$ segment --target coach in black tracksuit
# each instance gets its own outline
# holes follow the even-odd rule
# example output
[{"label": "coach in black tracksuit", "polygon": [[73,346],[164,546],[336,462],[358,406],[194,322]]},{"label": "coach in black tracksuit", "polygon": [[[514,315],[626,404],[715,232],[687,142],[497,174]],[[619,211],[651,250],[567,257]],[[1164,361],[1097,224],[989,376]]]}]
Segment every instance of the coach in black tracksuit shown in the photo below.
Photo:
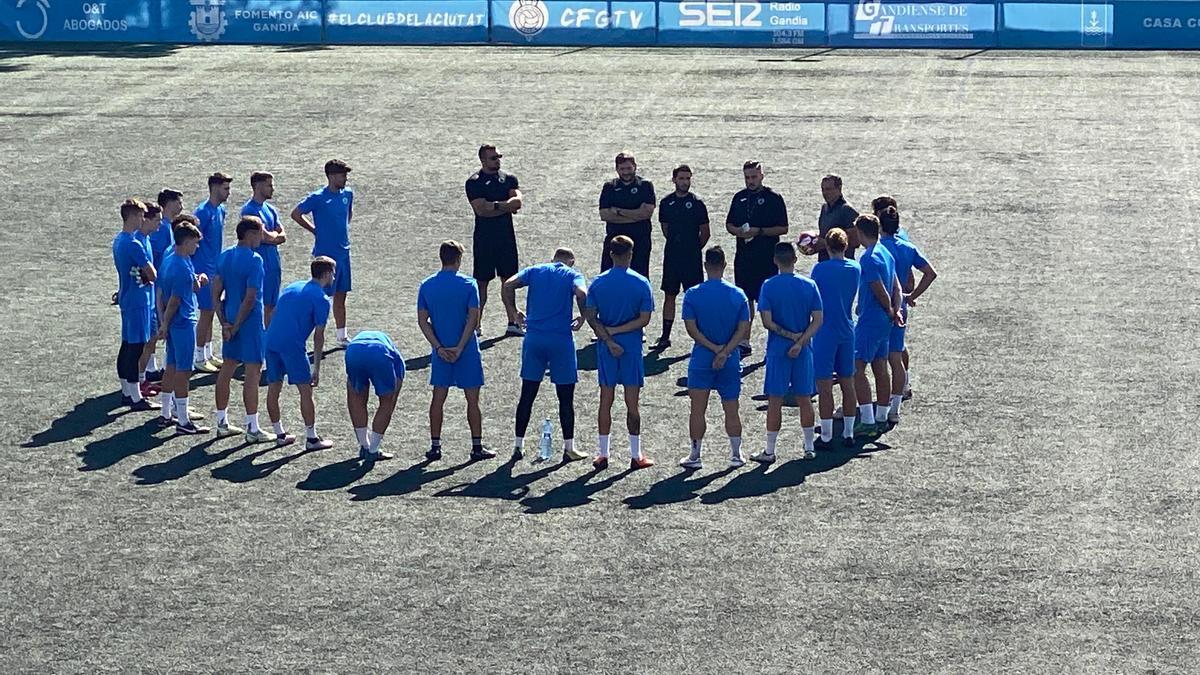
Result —
[{"label": "coach in black tracksuit", "polygon": [[[786,206],[782,197],[762,184],[763,173],[759,162],[748,161],[742,166],[746,188],[738,192],[732,199],[726,222],[727,231],[737,237],[735,264],[735,283],[746,295],[749,301],[751,322],[762,283],[777,272],[774,260],[774,249],[781,236],[787,233],[789,228]],[[743,358],[751,353],[750,343],[748,339],[739,347]]]},{"label": "coach in black tracksuit", "polygon": [[599,200],[599,216],[607,224],[603,248],[601,266],[603,272],[613,266],[609,248],[611,240],[616,236],[623,235],[630,237],[635,244],[631,269],[649,278],[649,266],[652,243],[651,234],[651,217],[656,206],[656,198],[653,184],[637,175],[636,161],[632,155],[622,152],[615,157],[615,164],[618,176],[603,185]]}]

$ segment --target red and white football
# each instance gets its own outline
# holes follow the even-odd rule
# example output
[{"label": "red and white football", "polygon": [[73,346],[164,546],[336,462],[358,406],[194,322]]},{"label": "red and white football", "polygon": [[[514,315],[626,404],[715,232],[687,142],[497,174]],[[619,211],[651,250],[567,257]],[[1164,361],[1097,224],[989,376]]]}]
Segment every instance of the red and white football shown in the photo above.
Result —
[{"label": "red and white football", "polygon": [[805,255],[812,255],[816,253],[813,246],[820,236],[818,231],[807,231],[800,233],[797,244],[801,253]]}]

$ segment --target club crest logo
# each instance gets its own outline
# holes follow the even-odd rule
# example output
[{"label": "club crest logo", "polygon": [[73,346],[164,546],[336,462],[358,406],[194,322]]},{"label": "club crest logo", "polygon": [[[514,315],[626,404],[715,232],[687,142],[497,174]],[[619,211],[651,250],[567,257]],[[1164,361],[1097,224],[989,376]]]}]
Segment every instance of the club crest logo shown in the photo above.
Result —
[{"label": "club crest logo", "polygon": [[765,198],[761,197],[760,196],[757,200],[757,204],[762,206],[765,202]]},{"label": "club crest logo", "polygon": [[[48,0],[33,0],[33,4],[40,10],[41,16],[41,21],[36,30],[31,30],[24,27],[19,17],[16,22],[16,27],[21,36],[30,40],[35,40],[41,37],[47,28],[49,23],[47,11],[50,5]],[[19,11],[29,0],[17,0],[16,7]]]},{"label": "club crest logo", "polygon": [[549,21],[548,11],[544,3],[540,0],[513,0],[509,10],[508,17],[510,26],[530,41],[545,29]]},{"label": "club crest logo", "polygon": [[224,11],[225,0],[190,0],[192,10],[189,22],[190,30],[197,39],[204,42],[214,42],[222,36],[227,26],[227,18]]},{"label": "club crest logo", "polygon": [[689,201],[690,202],[685,202],[685,208],[688,209],[692,209],[693,207],[693,203]]},{"label": "club crest logo", "polygon": [[633,194],[637,194],[638,190],[639,189],[635,186],[631,188],[630,193]]}]

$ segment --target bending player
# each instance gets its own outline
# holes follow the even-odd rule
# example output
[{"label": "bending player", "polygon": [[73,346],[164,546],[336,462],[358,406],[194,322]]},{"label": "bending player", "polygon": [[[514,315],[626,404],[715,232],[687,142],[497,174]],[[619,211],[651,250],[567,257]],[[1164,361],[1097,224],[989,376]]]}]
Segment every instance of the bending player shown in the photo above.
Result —
[{"label": "bending player", "polygon": [[[406,371],[405,363],[402,354],[388,335],[380,331],[363,331],[356,334],[347,347],[344,356],[347,378],[347,407],[359,446],[358,458],[368,463],[392,459],[394,455],[381,450],[382,439],[390,424]],[[375,390],[379,402],[368,437],[368,401],[371,385]]]},{"label": "bending player", "polygon": [[827,231],[824,236],[828,258],[817,263],[812,269],[811,276],[820,291],[823,309],[823,321],[813,340],[814,373],[819,396],[818,401],[820,420],[820,447],[827,447],[832,441],[834,416],[833,375],[837,374],[842,395],[843,415],[843,444],[848,447],[853,445],[857,405],[854,380],[855,372],[855,329],[852,311],[861,275],[859,263],[844,257],[848,246],[848,235],[843,229],[835,227]]}]

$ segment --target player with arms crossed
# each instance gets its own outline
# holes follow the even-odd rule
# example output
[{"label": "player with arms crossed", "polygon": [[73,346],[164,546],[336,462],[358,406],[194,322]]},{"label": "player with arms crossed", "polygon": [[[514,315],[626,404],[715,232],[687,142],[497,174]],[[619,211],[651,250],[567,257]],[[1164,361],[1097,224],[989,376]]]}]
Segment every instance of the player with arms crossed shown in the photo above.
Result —
[{"label": "player with arms crossed", "polygon": [[[895,204],[885,207],[880,216],[882,235],[880,242],[892,255],[895,261],[896,274],[902,285],[904,296],[901,312],[904,324],[892,327],[889,342],[889,363],[891,370],[891,396],[887,421],[890,426],[899,423],[901,405],[905,392],[909,390],[909,380],[906,335],[908,327],[908,306],[916,306],[916,299],[923,295],[937,278],[937,273],[919,249],[906,238],[900,238],[900,216]],[[913,287],[914,268],[921,272],[921,281]]]},{"label": "player with arms crossed", "polygon": [[[151,321],[149,337],[139,358],[138,366],[139,390],[144,399],[161,393],[159,383],[162,373],[159,369],[156,356],[157,340],[159,328],[159,312],[156,287],[151,283],[150,302],[150,315]],[[154,260],[153,243],[151,239],[159,230],[162,224],[162,209],[156,202],[147,202],[145,206],[142,225],[135,237],[144,248],[150,260]],[[161,270],[161,265],[155,264],[156,273]]]},{"label": "player with arms crossed", "polygon": [[632,269],[643,276],[648,277],[650,256],[652,246],[651,229],[651,217],[655,208],[656,200],[653,183],[637,175],[637,165],[634,156],[623,151],[617,155],[614,161],[618,176],[604,183],[599,199],[599,216],[606,224],[606,233],[603,245],[601,267],[603,272],[612,266],[610,243],[616,236],[625,235],[634,242]]},{"label": "player with arms crossed", "polygon": [[[207,178],[208,198],[196,207],[193,214],[197,219],[202,237],[192,262],[196,272],[210,279],[215,276],[218,258],[222,250],[226,212],[225,202],[229,199],[232,178],[218,171]],[[199,319],[193,369],[201,372],[216,373],[222,363],[214,354],[212,344],[214,305],[210,286],[204,285],[197,292]]]},{"label": "player with arms crossed", "polygon": [[681,290],[685,291],[703,281],[702,252],[711,235],[708,211],[704,202],[691,191],[692,171],[688,165],[680,165],[673,170],[672,178],[675,188],[671,194],[663,198],[659,205],[659,220],[666,243],[664,251],[661,288],[664,293],[662,332],[654,346],[654,350],[663,350],[671,346],[670,335],[675,318],[677,297]]},{"label": "player with arms crossed", "polygon": [[[359,447],[359,459],[368,463],[392,459],[393,454],[381,451],[382,438],[390,424],[406,372],[406,367],[402,354],[389,336],[381,331],[360,331],[350,342],[346,349],[344,357],[347,376],[347,401],[348,411]],[[367,426],[369,393],[372,385],[379,400],[369,436]]]},{"label": "player with arms crossed", "polygon": [[252,216],[258,218],[263,224],[262,242],[253,249],[262,259],[264,264],[264,274],[261,300],[263,305],[263,325],[269,325],[281,287],[281,262],[278,246],[286,242],[286,234],[280,222],[277,209],[269,201],[274,195],[273,175],[267,172],[257,171],[251,174],[250,180],[252,195],[241,208],[241,217]]},{"label": "player with arms crossed", "polygon": [[640,440],[641,421],[639,409],[640,392],[644,382],[644,367],[642,349],[643,328],[648,324],[654,308],[652,289],[646,278],[630,269],[634,244],[630,238],[620,234],[609,244],[614,266],[598,276],[587,291],[586,316],[600,343],[596,345],[597,355],[597,373],[600,390],[598,417],[599,453],[592,463],[596,469],[604,469],[608,467],[613,406],[617,384],[622,386],[627,410],[627,427],[630,437],[631,471],[653,466],[654,462],[642,454]]},{"label": "player with arms crossed", "polygon": [[[858,294],[855,346],[856,365],[855,388],[859,406],[859,419],[853,428],[856,436],[876,436],[887,431],[887,417],[890,406],[890,380],[888,370],[888,353],[892,326],[903,326],[904,322],[900,312],[903,293],[895,271],[895,260],[885,247],[878,244],[880,229],[879,219],[872,215],[860,215],[855,221],[860,241],[865,247],[859,261],[861,272]],[[866,372],[868,365],[873,372],[876,388],[876,404],[872,405],[871,388]]]},{"label": "player with arms crossed", "polygon": [[[774,251],[781,235],[785,235],[789,230],[786,206],[782,197],[763,184],[763,172],[758,161],[746,161],[743,167],[743,175],[746,187],[733,196],[726,221],[726,230],[737,238],[735,258],[735,283],[745,294],[749,302],[750,322],[754,321],[755,305],[763,282],[775,274]],[[748,333],[739,347],[742,358],[749,356],[752,351]]]},{"label": "player with arms crossed", "polygon": [[157,278],[150,251],[138,238],[145,223],[146,205],[136,199],[126,199],[119,208],[123,228],[114,238],[112,245],[113,260],[118,276],[117,302],[121,315],[121,341],[116,364],[122,392],[121,403],[136,411],[157,410],[158,405],[145,399],[140,385],[142,374],[139,363],[150,337],[153,322],[154,304],[154,283]]},{"label": "player with arms crossed", "polygon": [[855,334],[853,307],[862,271],[857,262],[844,258],[848,240],[846,232],[835,226],[824,235],[829,259],[816,263],[810,275],[820,291],[823,309],[823,321],[813,340],[813,354],[820,420],[820,448],[827,448],[832,441],[834,416],[833,375],[837,374],[842,396],[844,415],[843,443],[847,448],[854,444],[855,413],[858,403],[854,386],[855,366]]},{"label": "player with arms crossed", "polygon": [[312,253],[314,257],[327,257],[335,261],[337,269],[337,278],[332,287],[334,316],[337,333],[336,337],[338,346],[345,347],[349,342],[346,327],[346,295],[352,290],[351,257],[349,231],[353,214],[354,193],[347,185],[350,168],[344,161],[334,159],[325,163],[324,170],[327,180],[327,186],[311,193],[294,208],[290,215],[293,220],[306,230],[314,234],[315,239]]},{"label": "player with arms crossed", "polygon": [[[492,279],[499,278],[501,284],[516,273],[519,267],[518,252],[512,215],[519,212],[523,204],[517,176],[501,169],[501,155],[493,144],[483,144],[478,151],[481,169],[468,178],[465,185],[466,195],[474,213],[473,254],[474,258],[473,275],[479,287],[479,308],[481,316],[487,301],[489,285]],[[506,334],[520,336],[524,334],[523,328],[517,323],[515,315],[509,315]],[[481,329],[476,328],[477,337],[482,335]]]}]

